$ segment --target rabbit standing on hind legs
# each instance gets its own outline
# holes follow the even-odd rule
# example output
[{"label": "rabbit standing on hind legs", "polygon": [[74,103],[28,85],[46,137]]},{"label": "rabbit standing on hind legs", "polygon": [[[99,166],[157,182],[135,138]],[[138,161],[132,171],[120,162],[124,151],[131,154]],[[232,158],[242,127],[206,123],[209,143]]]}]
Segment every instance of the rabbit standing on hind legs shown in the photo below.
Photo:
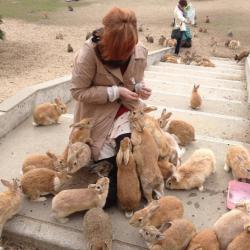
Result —
[{"label": "rabbit standing on hind legs", "polygon": [[132,143],[134,147],[133,153],[137,167],[138,174],[141,182],[143,193],[149,204],[153,199],[153,192],[155,192],[158,198],[164,195],[164,183],[162,175],[158,165],[159,150],[155,141],[153,137],[149,131],[145,126],[145,114],[143,108],[139,108],[130,112],[129,120],[131,125],[132,132],[131,137]]},{"label": "rabbit standing on hind legs", "polygon": [[117,155],[116,160],[118,169],[117,176],[117,195],[119,204],[124,211],[125,209],[125,217],[130,218],[133,214],[133,210],[139,207],[141,198],[140,184],[138,178],[136,168],[136,164],[132,152],[132,147],[130,139],[126,137],[120,142],[120,148]]},{"label": "rabbit standing on hind legs", "polygon": [[198,90],[200,86],[201,85],[196,85],[194,84],[191,97],[190,101],[190,105],[192,109],[199,109],[202,103],[202,99],[199,93],[198,94]]}]

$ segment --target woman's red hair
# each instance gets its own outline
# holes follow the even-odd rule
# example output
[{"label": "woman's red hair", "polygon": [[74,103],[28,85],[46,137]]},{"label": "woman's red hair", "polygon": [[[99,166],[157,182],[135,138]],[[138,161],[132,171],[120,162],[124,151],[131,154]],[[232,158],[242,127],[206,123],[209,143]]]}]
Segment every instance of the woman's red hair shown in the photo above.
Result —
[{"label": "woman's red hair", "polygon": [[127,60],[131,54],[134,48],[138,41],[137,24],[137,20],[135,14],[132,10],[114,7],[110,11],[103,19],[104,30],[99,44],[99,48],[101,55],[104,60]]}]

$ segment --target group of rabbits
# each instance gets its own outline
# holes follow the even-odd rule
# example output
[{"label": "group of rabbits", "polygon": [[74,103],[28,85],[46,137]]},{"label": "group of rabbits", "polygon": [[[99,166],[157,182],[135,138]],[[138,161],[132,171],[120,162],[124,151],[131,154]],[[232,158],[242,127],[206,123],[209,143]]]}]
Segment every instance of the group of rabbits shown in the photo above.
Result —
[{"label": "group of rabbits", "polygon": [[[126,137],[122,141],[116,158],[118,171],[117,176],[117,196],[119,205],[127,217],[131,218],[129,223],[134,226],[141,227],[140,233],[146,241],[150,249],[185,249],[192,238],[191,245],[208,240],[206,231],[196,235],[196,230],[192,223],[183,218],[183,205],[178,198],[171,196],[164,196],[164,186],[168,189],[190,189],[197,188],[202,192],[206,178],[216,171],[214,153],[209,149],[204,148],[196,150],[187,161],[181,163],[181,157],[184,152],[184,147],[195,141],[195,131],[192,125],[182,120],[170,119],[172,114],[163,110],[161,116],[157,119],[147,113],[156,110],[156,107],[141,107],[130,112],[129,119],[131,126],[131,138]],[[68,222],[68,216],[76,212],[88,210],[83,219],[84,234],[88,245],[88,249],[112,249],[112,225],[109,217],[103,210],[109,190],[109,180],[108,175],[112,167],[108,162],[102,162],[95,164],[91,161],[91,129],[93,125],[93,120],[89,118],[83,118],[80,122],[70,125],[73,129],[69,137],[69,141],[62,155],[58,156],[50,152],[45,155],[34,154],[27,156],[23,163],[20,187],[15,179],[12,183],[5,180],[1,180],[8,190],[0,194],[0,235],[6,221],[14,216],[20,209],[23,192],[31,201],[43,201],[47,198],[43,196],[49,193],[55,195],[52,200],[52,214],[55,219],[62,223]],[[250,169],[248,169],[250,158],[248,151],[243,146],[234,146],[229,148],[226,159],[225,171],[232,169],[234,178],[244,180],[249,178]],[[36,125],[48,125],[59,122],[60,115],[66,112],[66,105],[57,97],[54,103],[41,104],[35,108],[33,115]],[[230,241],[239,233],[244,231],[244,224],[248,232],[250,220],[245,219],[230,239],[225,239],[221,249],[225,249]],[[220,225],[219,220],[215,225],[214,230],[220,243],[223,241],[224,234],[220,235]],[[146,198],[148,204],[145,208],[135,212],[140,206],[142,195]],[[208,237],[214,237],[209,230]],[[216,248],[200,248],[204,249],[218,249]],[[249,207],[244,202],[244,207]],[[237,212],[242,210],[236,208]]]}]

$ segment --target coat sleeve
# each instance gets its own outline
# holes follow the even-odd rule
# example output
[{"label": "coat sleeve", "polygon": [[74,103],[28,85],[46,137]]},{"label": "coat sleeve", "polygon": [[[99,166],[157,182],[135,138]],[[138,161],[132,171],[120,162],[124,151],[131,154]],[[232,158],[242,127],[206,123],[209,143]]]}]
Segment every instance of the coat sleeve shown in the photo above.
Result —
[{"label": "coat sleeve", "polygon": [[96,63],[94,52],[89,46],[85,44],[83,48],[79,51],[75,58],[73,67],[71,85],[71,93],[74,99],[85,103],[100,104],[104,104],[108,102],[108,95],[106,86],[93,86],[92,83],[96,73],[97,68]]}]

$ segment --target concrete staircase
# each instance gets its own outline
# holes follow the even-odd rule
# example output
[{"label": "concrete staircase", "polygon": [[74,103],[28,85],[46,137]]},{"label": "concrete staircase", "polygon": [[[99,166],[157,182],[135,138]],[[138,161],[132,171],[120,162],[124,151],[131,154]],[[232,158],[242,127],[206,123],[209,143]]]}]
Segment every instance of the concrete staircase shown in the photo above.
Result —
[{"label": "concrete staircase", "polygon": [[[185,208],[185,216],[194,222],[198,229],[212,226],[218,217],[226,211],[227,182],[232,178],[231,174],[225,173],[223,169],[225,155],[228,145],[241,143],[250,148],[248,143],[250,139],[249,130],[250,126],[246,87],[243,64],[238,64],[228,59],[212,58],[216,68],[207,68],[195,66],[180,65],[160,62],[148,67],[145,73],[145,81],[153,90],[153,96],[146,102],[159,108],[153,115],[159,116],[163,107],[172,112],[174,117],[184,119],[194,125],[198,139],[185,150],[184,161],[197,148],[206,147],[211,149],[215,152],[217,161],[217,173],[210,177],[205,184],[205,191],[201,193],[197,190],[187,191],[166,191],[166,195],[175,195],[183,201]],[[49,216],[50,212],[51,200],[41,203],[32,203],[25,199],[23,208],[19,214],[6,225],[4,233],[12,237],[28,240],[37,245],[47,249],[63,249],[71,250],[86,249],[82,235],[82,214],[73,215],[69,223],[62,225],[52,220]],[[0,149],[1,153],[0,164],[9,166],[2,175],[6,178],[12,178],[19,175],[21,163],[26,155],[33,152],[43,152],[56,149],[56,153],[62,152],[67,142],[69,131],[69,125],[72,121],[74,104],[72,101],[68,114],[62,117],[62,124],[48,127],[32,127],[30,118],[0,141]],[[114,249],[127,250],[146,249],[146,245],[139,236],[138,230],[129,226],[127,221],[123,215],[116,207],[108,211],[112,219],[114,235]],[[200,92],[203,98],[203,104],[199,112],[189,109],[189,100],[194,82],[201,85]]]}]

